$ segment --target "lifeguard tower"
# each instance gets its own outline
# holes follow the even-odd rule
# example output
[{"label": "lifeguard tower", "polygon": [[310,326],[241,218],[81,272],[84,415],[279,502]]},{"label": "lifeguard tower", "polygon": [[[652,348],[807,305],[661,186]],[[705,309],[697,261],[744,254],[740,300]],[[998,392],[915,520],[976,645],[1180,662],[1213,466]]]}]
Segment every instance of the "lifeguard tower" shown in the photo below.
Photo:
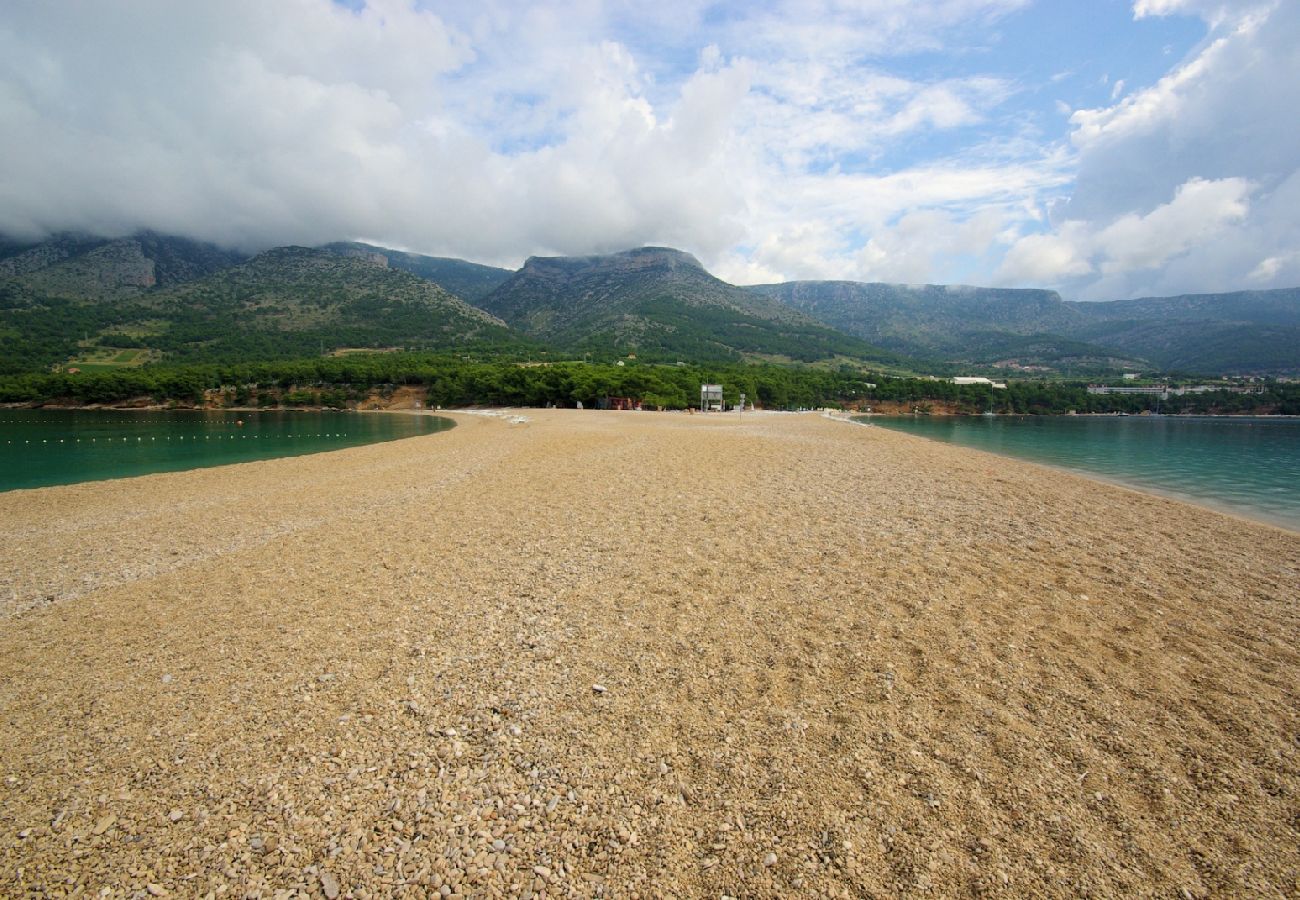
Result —
[{"label": "lifeguard tower", "polygon": [[700,408],[701,412],[718,411],[723,411],[723,387],[719,384],[702,384],[701,391]]}]

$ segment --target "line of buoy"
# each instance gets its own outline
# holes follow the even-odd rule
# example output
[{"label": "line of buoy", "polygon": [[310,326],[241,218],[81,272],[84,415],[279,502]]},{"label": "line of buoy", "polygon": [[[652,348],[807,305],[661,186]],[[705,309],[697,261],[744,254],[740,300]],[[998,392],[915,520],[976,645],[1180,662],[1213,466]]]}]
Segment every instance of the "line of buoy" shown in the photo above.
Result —
[{"label": "line of buoy", "polygon": [[[231,439],[261,439],[282,440],[310,438],[347,438],[349,433],[331,433],[327,432],[313,435],[277,435],[265,434],[215,435],[217,440]],[[75,442],[98,442],[98,436],[88,438],[65,438],[22,439],[21,443],[29,445],[35,441],[41,444]],[[178,435],[180,436],[164,435],[164,441],[170,441],[174,438],[178,441],[191,440],[196,441],[198,436]],[[158,436],[140,435],[133,438],[138,442],[142,442],[147,437],[152,442],[156,442]],[[119,439],[125,442],[132,440],[131,436],[124,436]],[[108,435],[104,440],[111,442],[118,439]],[[6,444],[11,445],[15,444],[15,439],[6,439]],[[210,440],[215,436],[204,434],[204,440]]]}]

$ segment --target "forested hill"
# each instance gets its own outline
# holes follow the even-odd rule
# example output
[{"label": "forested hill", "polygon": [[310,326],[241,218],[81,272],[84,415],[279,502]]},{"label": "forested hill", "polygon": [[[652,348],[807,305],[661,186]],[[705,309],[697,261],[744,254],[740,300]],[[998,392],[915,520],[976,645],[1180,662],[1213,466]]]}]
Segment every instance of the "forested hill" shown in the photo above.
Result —
[{"label": "forested hill", "polygon": [[364,260],[301,247],[283,247],[268,251],[241,265],[149,298],[147,309],[171,324],[153,344],[179,358],[224,359],[253,353],[256,357],[314,355],[325,349],[390,347],[441,349],[511,341],[511,334],[501,321],[470,305],[426,279]]},{"label": "forested hill", "polygon": [[0,345],[6,371],[40,368],[70,359],[74,362],[90,348],[137,348],[167,359],[225,361],[313,356],[343,349],[400,348],[434,350],[480,347],[504,348],[528,346],[496,318],[469,305],[428,280],[361,259],[309,248],[287,247],[267,251],[246,262],[172,287],[140,288],[109,303],[42,293],[11,278],[9,295],[0,306]]},{"label": "forested hill", "polygon": [[519,272],[479,302],[482,307],[532,337],[570,351],[634,353],[644,358],[671,360],[736,360],[756,357],[808,362],[843,357],[889,363],[899,362],[897,357],[817,322],[790,307],[719,280],[707,272],[693,256],[674,249],[647,247],[603,256],[530,258]]}]

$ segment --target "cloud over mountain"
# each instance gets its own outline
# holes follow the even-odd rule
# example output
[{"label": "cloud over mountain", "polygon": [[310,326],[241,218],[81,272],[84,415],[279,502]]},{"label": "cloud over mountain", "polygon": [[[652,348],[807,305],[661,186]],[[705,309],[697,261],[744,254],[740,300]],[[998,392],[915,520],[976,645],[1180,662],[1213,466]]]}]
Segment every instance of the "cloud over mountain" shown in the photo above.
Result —
[{"label": "cloud over mountain", "polygon": [[[479,3],[317,0],[72,3],[6,3],[0,19],[0,232],[32,236],[65,228],[117,234],[144,226],[247,248],[352,238],[513,266],[532,254],[604,252],[647,243],[686,247],[725,278],[748,282],[796,278],[1033,283],[1091,297],[1300,282],[1295,136],[1287,114],[1298,98],[1296,5],[1140,0],[1132,26],[1149,42],[1190,39],[1176,24],[1199,14],[1210,34],[1189,55],[1144,62],[1145,70],[1096,73],[1070,39],[1078,24],[1023,0],[784,0],[763,5],[684,2]],[[1058,43],[1040,57],[1025,32]]]}]

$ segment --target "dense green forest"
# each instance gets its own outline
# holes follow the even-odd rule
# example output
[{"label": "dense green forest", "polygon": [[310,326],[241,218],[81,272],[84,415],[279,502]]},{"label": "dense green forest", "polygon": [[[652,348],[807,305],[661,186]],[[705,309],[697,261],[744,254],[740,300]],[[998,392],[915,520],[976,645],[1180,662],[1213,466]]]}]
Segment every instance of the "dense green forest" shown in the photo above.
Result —
[{"label": "dense green forest", "polygon": [[86,373],[28,373],[0,377],[0,404],[115,404],[147,398],[153,402],[195,405],[214,401],[213,392],[223,391],[220,401],[240,405],[320,405],[345,407],[398,386],[423,386],[429,406],[599,406],[610,398],[630,398],[648,407],[683,409],[697,402],[700,383],[722,383],[728,405],[738,403],[740,392],[760,408],[777,409],[832,407],[860,410],[885,405],[896,411],[1031,414],[1146,412],[1185,413],[1267,413],[1300,415],[1300,384],[1264,380],[1253,394],[1218,391],[1162,398],[1146,395],[1090,395],[1082,383],[1035,381],[1011,382],[1005,390],[992,390],[986,385],[958,385],[945,381],[872,375],[847,366],[835,370],[769,365],[654,365],[635,362],[619,365],[581,363],[526,364],[500,360],[469,361],[461,357],[418,353],[387,353],[239,364],[164,365]]}]

